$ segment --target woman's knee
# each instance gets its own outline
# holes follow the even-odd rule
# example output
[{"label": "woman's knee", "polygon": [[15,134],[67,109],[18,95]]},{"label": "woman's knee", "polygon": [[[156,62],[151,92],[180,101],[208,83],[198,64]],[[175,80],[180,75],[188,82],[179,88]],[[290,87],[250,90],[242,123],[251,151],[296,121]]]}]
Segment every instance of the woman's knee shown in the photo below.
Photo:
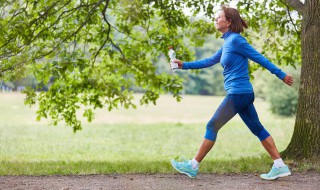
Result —
[{"label": "woman's knee", "polygon": [[268,131],[264,128],[259,132],[257,133],[253,133],[260,139],[258,140],[262,141],[269,137],[270,135]]},{"label": "woman's knee", "polygon": [[212,120],[208,122],[206,126],[206,130],[213,130],[214,132],[214,126],[215,126],[213,121]]},{"label": "woman's knee", "polygon": [[205,139],[210,140],[215,142],[217,137],[217,132],[213,131],[214,130],[207,129],[204,137]]}]

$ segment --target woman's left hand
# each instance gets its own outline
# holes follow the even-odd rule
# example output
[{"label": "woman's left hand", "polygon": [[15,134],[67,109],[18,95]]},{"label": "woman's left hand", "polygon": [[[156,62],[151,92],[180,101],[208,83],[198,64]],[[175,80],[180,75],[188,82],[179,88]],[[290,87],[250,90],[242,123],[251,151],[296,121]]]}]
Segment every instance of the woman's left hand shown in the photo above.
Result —
[{"label": "woman's left hand", "polygon": [[283,80],[283,82],[290,86],[292,85],[294,81],[292,76],[288,75],[287,74]]}]

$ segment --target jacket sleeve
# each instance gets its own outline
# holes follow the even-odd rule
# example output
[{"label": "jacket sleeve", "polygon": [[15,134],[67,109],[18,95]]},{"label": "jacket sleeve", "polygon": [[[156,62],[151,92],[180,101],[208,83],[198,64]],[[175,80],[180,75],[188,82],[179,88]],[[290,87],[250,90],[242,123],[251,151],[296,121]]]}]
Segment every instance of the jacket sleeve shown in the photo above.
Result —
[{"label": "jacket sleeve", "polygon": [[286,73],[285,73],[271,62],[261,54],[254,49],[247,41],[246,39],[241,36],[242,37],[239,37],[236,43],[237,43],[237,45],[236,52],[240,54],[259,64],[268,70],[273,74],[275,74],[278,78],[282,80],[286,75]]},{"label": "jacket sleeve", "polygon": [[190,69],[197,69],[206,68],[215,65],[215,64],[220,62],[220,60],[222,52],[222,47],[221,49],[217,51],[214,55],[208,58],[191,62],[184,62],[183,64],[183,68],[181,68],[185,70]]}]

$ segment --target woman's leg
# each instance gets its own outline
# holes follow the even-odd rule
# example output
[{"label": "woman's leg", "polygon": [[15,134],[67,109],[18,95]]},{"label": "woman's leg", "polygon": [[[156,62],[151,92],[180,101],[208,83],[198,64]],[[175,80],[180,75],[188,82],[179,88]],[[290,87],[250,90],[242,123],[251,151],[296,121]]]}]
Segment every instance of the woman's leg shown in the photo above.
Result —
[{"label": "woman's leg", "polygon": [[274,161],[273,167],[269,173],[260,175],[261,178],[268,180],[272,180],[276,179],[280,177],[284,177],[290,175],[291,175],[291,173],[288,167],[284,163],[280,156],[279,152],[276,147],[274,142],[271,136],[261,124],[258,117],[257,113],[255,109],[252,101],[252,104],[248,105],[247,107],[240,111],[239,110],[239,114],[248,127],[251,131],[254,134],[259,138],[263,146],[269,154],[270,156]]},{"label": "woman's leg", "polygon": [[277,148],[276,147],[272,137],[270,136],[268,137],[264,140],[261,141],[261,142],[263,146],[269,154],[273,160],[279,159],[280,157],[280,155]]},{"label": "woman's leg", "polygon": [[194,159],[198,162],[201,162],[207,154],[212,148],[216,140],[217,134],[221,127],[226,124],[229,120],[233,118],[236,114],[235,95],[227,95],[216,111],[215,113],[208,123],[206,127],[206,133],[203,140],[202,144],[199,149],[197,154]]},{"label": "woman's leg", "polygon": [[281,157],[280,156],[280,155],[271,136],[270,135],[262,125],[259,120],[256,110],[253,104],[254,103],[252,103],[242,110],[238,112],[240,116],[252,133],[256,135],[260,140],[263,146],[269,154],[272,159],[275,160]]},{"label": "woman's leg", "polygon": [[206,155],[212,148],[214,144],[214,141],[208,140],[209,139],[204,139],[201,146],[200,147],[197,154],[195,158],[196,161],[200,163],[204,158]]}]

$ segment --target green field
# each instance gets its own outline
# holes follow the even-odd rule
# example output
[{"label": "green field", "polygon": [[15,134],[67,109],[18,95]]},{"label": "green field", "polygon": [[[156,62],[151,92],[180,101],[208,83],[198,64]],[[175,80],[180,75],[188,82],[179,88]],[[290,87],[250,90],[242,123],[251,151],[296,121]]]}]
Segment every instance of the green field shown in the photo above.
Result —
[{"label": "green field", "polygon": [[[38,175],[61,174],[89,174],[112,173],[170,173],[174,172],[168,161],[178,156],[191,159],[195,154],[202,141],[206,124],[224,97],[196,96],[183,96],[183,100],[179,104],[169,95],[162,96],[156,105],[140,106],[135,110],[127,110],[121,109],[110,112],[106,110],[98,110],[95,119],[92,123],[83,122],[83,130],[73,134],[72,128],[64,125],[56,126],[49,126],[50,121],[36,121],[35,116],[36,107],[29,108],[23,104],[24,95],[15,93],[0,93],[0,175]],[[202,163],[201,172],[259,172],[269,170],[272,160],[265,153],[257,137],[252,134],[237,115],[225,126],[220,131],[215,146]],[[280,151],[284,150],[289,142],[293,132],[294,118],[284,118],[272,115],[268,109],[268,104],[262,100],[256,99],[255,104],[262,123],[272,135]]]}]

